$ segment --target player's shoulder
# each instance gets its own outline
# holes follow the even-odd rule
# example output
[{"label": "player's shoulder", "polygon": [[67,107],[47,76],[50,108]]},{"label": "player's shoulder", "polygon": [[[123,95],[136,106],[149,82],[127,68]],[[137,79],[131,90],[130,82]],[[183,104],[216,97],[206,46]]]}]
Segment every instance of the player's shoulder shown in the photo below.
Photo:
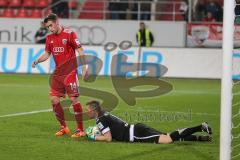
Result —
[{"label": "player's shoulder", "polygon": [[108,112],[104,112],[103,117],[105,117],[107,119],[112,115]]},{"label": "player's shoulder", "polygon": [[75,32],[71,29],[69,28],[68,28],[63,28],[63,33],[71,34]]},{"label": "player's shoulder", "polygon": [[48,39],[49,39],[53,38],[54,34],[53,33],[49,33],[46,37]]},{"label": "player's shoulder", "polygon": [[96,122],[108,119],[110,114],[109,112],[105,112],[95,120],[98,121]]},{"label": "player's shoulder", "polygon": [[52,35],[51,33],[47,35],[46,38],[46,44],[50,43],[51,41],[51,44],[54,38],[53,37],[53,33]]}]

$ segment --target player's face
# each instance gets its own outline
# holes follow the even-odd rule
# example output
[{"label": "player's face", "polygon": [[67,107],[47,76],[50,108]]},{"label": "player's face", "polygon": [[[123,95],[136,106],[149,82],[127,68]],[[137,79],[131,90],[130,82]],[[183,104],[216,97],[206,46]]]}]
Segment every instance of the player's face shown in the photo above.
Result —
[{"label": "player's face", "polygon": [[92,119],[90,118],[95,118],[95,112],[96,111],[92,110],[91,109],[88,104],[86,110],[87,110],[87,114],[88,118],[89,118]]},{"label": "player's face", "polygon": [[59,28],[58,21],[54,22],[55,21],[48,21],[45,25],[48,30],[54,34],[57,34],[59,30]]},{"label": "player's face", "polygon": [[145,24],[144,23],[140,23],[140,29],[143,30],[145,29]]}]

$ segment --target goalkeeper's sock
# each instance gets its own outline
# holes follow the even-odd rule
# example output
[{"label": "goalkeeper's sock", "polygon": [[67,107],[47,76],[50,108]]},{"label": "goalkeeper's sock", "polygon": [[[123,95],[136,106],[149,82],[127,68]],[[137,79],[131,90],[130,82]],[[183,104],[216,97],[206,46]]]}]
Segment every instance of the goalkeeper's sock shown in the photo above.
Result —
[{"label": "goalkeeper's sock", "polygon": [[186,136],[184,138],[180,138],[179,141],[198,141],[198,136],[194,135],[190,135]]},{"label": "goalkeeper's sock", "polygon": [[171,133],[170,134],[171,139],[174,141],[179,141],[180,139],[184,139],[186,137],[191,135],[196,132],[201,132],[202,130],[202,125],[198,125],[200,126],[190,127],[192,128],[186,128],[175,131]]},{"label": "goalkeeper's sock", "polygon": [[170,138],[171,136],[172,141],[179,141],[181,137],[180,136],[179,132],[177,131],[173,131],[175,132],[170,133]]},{"label": "goalkeeper's sock", "polygon": [[58,104],[52,104],[53,110],[53,111],[55,114],[55,115],[61,126],[65,128],[66,126],[65,120],[64,117],[64,112],[62,107],[60,103],[56,103]]},{"label": "goalkeeper's sock", "polygon": [[183,138],[190,135],[194,134],[196,132],[201,132],[202,130],[202,125],[197,126],[188,128],[180,129],[178,131],[181,138]]},{"label": "goalkeeper's sock", "polygon": [[186,136],[184,138],[180,138],[179,141],[195,141],[208,142],[212,141],[212,137],[208,135],[190,135]]},{"label": "goalkeeper's sock", "polygon": [[180,136],[179,131],[175,131],[171,133],[170,132],[170,136],[173,141],[198,141],[198,136],[194,135],[190,135],[183,137]]},{"label": "goalkeeper's sock", "polygon": [[74,103],[73,108],[74,112],[76,121],[77,121],[77,129],[81,130],[82,131],[83,131],[83,127],[82,116],[82,107],[80,103],[79,102],[75,104]]}]

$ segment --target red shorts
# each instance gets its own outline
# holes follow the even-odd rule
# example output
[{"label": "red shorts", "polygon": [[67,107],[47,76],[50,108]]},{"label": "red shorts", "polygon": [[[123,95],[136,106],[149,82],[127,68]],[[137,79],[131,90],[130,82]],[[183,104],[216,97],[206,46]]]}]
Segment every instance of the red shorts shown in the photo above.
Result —
[{"label": "red shorts", "polygon": [[51,86],[50,93],[51,96],[64,97],[65,97],[66,92],[67,93],[69,97],[78,97],[79,95],[79,85],[78,76],[77,72],[73,72],[66,76],[52,76],[52,78],[50,82]]}]

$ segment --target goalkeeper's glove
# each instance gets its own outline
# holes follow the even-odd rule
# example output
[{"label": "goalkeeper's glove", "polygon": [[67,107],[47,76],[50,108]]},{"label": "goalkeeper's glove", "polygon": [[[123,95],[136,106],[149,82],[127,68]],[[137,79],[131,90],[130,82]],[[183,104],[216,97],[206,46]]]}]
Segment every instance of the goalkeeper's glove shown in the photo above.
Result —
[{"label": "goalkeeper's glove", "polygon": [[85,130],[86,135],[90,135],[92,132],[93,127],[89,127],[86,129]]},{"label": "goalkeeper's glove", "polygon": [[87,134],[87,138],[90,140],[96,141],[94,140],[96,140],[96,136],[92,134]]},{"label": "goalkeeper's glove", "polygon": [[88,139],[91,140],[96,140],[96,137],[92,132],[93,127],[87,127],[89,128],[85,129],[85,133],[86,133]]}]

